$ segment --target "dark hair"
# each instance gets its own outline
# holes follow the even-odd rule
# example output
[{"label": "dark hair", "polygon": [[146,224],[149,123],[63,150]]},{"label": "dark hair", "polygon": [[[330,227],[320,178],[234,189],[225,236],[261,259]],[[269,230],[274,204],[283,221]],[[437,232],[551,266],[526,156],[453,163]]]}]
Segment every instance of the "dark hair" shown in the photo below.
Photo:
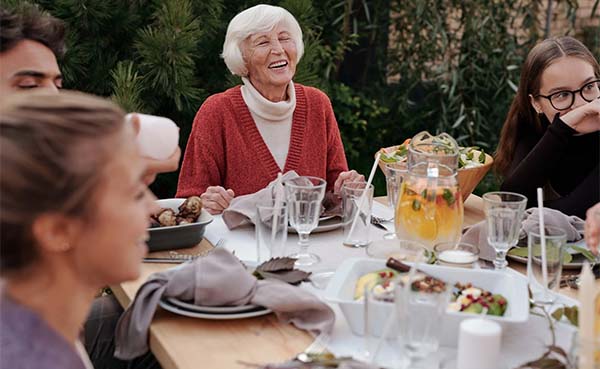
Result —
[{"label": "dark hair", "polygon": [[543,129],[539,116],[531,105],[529,95],[537,95],[540,91],[541,78],[542,74],[548,66],[561,57],[569,56],[579,58],[591,64],[597,77],[600,77],[600,67],[593,55],[581,42],[571,37],[566,36],[546,39],[535,46],[530,52],[522,68],[518,90],[503,126],[498,147],[495,156],[495,170],[499,175],[507,176],[512,162],[517,141],[526,129],[542,135]]},{"label": "dark hair", "polygon": [[63,57],[66,49],[64,40],[65,36],[65,27],[62,21],[48,14],[41,11],[38,7],[31,4],[23,4],[17,8],[9,10],[5,7],[0,7],[0,53],[8,51],[15,47],[18,43],[24,40],[32,40],[41,43],[50,49],[58,59]]},{"label": "dark hair", "polygon": [[0,270],[2,274],[22,269],[38,258],[37,243],[31,228],[38,216],[49,213],[57,213],[91,222],[93,218],[97,191],[105,177],[105,167],[113,158],[116,146],[126,141],[118,141],[124,131],[124,112],[110,101],[80,93],[64,92],[51,94],[35,92],[16,94],[4,100],[0,106],[0,166],[2,170],[0,182]]}]

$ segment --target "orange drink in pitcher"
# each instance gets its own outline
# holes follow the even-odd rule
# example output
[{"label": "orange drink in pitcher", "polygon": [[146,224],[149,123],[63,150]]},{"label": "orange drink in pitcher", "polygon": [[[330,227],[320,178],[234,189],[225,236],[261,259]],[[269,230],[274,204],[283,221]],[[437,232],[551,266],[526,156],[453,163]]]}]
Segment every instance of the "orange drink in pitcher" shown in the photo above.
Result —
[{"label": "orange drink in pitcher", "polygon": [[413,138],[409,147],[409,161],[408,172],[405,176],[399,192],[399,197],[396,209],[395,225],[398,238],[417,241],[432,248],[436,244],[442,242],[454,242],[459,240],[461,233],[463,221],[463,201],[456,176],[458,155],[458,146],[454,140],[446,134],[432,136],[426,132],[422,132]]}]

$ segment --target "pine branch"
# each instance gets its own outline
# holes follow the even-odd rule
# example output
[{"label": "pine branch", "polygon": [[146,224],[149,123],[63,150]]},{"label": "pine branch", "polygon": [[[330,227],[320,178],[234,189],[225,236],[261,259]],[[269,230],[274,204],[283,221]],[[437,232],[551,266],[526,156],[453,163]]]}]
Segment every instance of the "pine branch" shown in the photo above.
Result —
[{"label": "pine branch", "polygon": [[149,112],[145,106],[141,96],[144,91],[143,79],[139,76],[138,72],[134,70],[134,64],[130,61],[120,61],[111,73],[113,92],[111,99],[120,105],[126,112]]}]

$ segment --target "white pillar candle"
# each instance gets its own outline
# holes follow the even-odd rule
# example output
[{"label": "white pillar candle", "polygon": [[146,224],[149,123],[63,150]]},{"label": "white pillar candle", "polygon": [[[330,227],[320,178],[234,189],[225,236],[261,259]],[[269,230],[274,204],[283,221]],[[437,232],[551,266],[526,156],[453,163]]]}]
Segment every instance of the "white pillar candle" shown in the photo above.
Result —
[{"label": "white pillar candle", "polygon": [[127,115],[126,119],[131,120],[133,115],[136,114],[139,118],[140,125],[137,137],[137,143],[142,155],[153,159],[164,160],[170,157],[175,151],[178,146],[179,136],[179,129],[173,121],[164,117],[133,113]]},{"label": "white pillar candle", "polygon": [[495,369],[498,368],[502,329],[498,323],[490,320],[479,318],[468,319],[463,320],[460,325],[458,346],[457,369]]},{"label": "white pillar candle", "polygon": [[595,328],[595,303],[597,292],[594,285],[594,278],[589,264],[585,261],[580,276],[580,282],[578,299],[580,303],[578,318],[579,324],[579,358],[578,369],[594,369],[594,350],[595,352],[594,344],[595,336],[594,332]]}]

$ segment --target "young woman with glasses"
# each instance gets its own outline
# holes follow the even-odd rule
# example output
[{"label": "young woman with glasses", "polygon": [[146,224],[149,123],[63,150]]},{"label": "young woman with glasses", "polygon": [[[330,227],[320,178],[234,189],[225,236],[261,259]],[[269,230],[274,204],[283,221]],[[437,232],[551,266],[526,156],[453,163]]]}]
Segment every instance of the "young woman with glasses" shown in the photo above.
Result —
[{"label": "young woman with glasses", "polygon": [[503,127],[495,160],[497,172],[504,177],[503,190],[521,193],[529,198],[529,207],[536,204],[536,187],[544,187],[546,200],[545,205],[569,215],[575,215],[585,218],[585,211],[600,200],[600,66],[590,51],[579,41],[570,37],[559,37],[545,40],[534,47],[529,54],[522,69],[519,87]]}]

